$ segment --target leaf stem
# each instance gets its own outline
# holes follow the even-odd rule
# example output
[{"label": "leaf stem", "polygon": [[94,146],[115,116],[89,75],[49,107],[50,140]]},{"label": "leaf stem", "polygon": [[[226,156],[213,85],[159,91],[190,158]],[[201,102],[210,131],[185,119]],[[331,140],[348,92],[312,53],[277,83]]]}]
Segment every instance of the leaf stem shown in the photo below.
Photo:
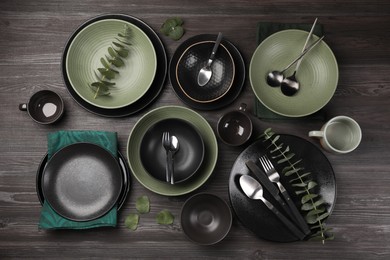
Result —
[{"label": "leaf stem", "polygon": [[[281,151],[282,146],[278,146],[272,138],[272,135],[268,135],[270,134],[267,132],[265,132],[266,138],[264,139],[271,140],[271,144],[274,146],[275,150],[279,151],[279,152],[284,158],[287,163],[288,161],[288,163],[292,170],[294,170],[294,171],[302,184],[304,184],[304,180],[302,178],[299,173],[299,171],[295,166],[295,165],[290,162],[290,159],[286,156],[285,152]],[[320,215],[318,214],[320,213],[316,213],[318,225],[320,227],[320,231],[322,239],[322,243],[324,244],[326,238],[324,232],[325,234],[325,230],[322,223],[321,219],[318,219]],[[315,202],[312,197],[311,199],[310,197],[310,201],[313,206],[314,210],[317,210],[317,205],[316,207]],[[307,188],[307,187],[308,186],[304,186],[305,191],[307,195],[313,194]]]}]

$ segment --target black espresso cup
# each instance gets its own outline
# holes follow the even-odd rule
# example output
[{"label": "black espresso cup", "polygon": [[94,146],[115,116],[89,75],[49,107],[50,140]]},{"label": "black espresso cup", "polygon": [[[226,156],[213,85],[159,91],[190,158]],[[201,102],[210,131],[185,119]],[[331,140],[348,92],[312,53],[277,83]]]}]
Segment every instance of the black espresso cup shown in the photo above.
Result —
[{"label": "black espresso cup", "polygon": [[41,90],[32,95],[28,103],[23,103],[18,106],[21,111],[26,111],[32,119],[36,122],[40,124],[51,124],[59,120],[63,114],[64,110],[64,104],[62,98],[56,93],[52,91],[48,90]]},{"label": "black espresso cup", "polygon": [[238,110],[234,110],[226,113],[219,119],[217,127],[217,132],[221,140],[225,143],[232,146],[238,146],[243,144],[248,141],[252,134],[253,125],[249,115],[245,112],[246,108],[246,104],[242,103]]}]

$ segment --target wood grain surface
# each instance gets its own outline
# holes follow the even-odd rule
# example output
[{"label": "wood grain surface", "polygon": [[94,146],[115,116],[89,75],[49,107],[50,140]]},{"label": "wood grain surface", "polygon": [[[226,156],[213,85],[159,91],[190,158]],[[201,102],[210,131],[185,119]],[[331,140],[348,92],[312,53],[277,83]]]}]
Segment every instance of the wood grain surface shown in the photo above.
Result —
[{"label": "wood grain surface", "polygon": [[[0,254],[0,259],[49,258],[101,258],[105,259],[126,258],[133,259],[148,258],[189,259],[202,258],[271,259],[390,259],[390,160],[389,156],[390,128],[390,2],[386,0],[316,0],[312,1],[294,0],[209,0],[144,0],[79,1],[45,0],[1,0],[0,5]],[[328,222],[336,238],[324,244],[316,241],[288,243],[275,243],[259,239],[236,219],[227,238],[215,246],[198,246],[187,240],[180,227],[180,210],[184,202],[190,195],[204,191],[216,194],[228,201],[228,183],[230,171],[236,157],[246,147],[232,148],[219,141],[219,161],[211,178],[198,190],[185,196],[167,197],[154,194],[132,178],[131,190],[124,206],[119,214],[118,227],[112,228],[76,231],[68,230],[48,231],[37,229],[41,206],[36,194],[35,179],[37,168],[47,149],[47,133],[59,130],[104,130],[118,132],[120,151],[126,154],[127,138],[134,125],[143,114],[154,108],[166,105],[188,106],[177,98],[168,79],[159,97],[147,108],[132,116],[121,118],[105,118],[90,113],[78,105],[69,94],[63,81],[60,67],[62,54],[66,41],[79,25],[90,18],[104,13],[120,13],[138,17],[150,25],[159,35],[165,46],[169,59],[182,41],[197,34],[222,32],[241,51],[248,69],[251,57],[256,47],[256,25],[262,21],[311,23],[316,16],[325,29],[326,41],[333,51],[339,64],[340,79],[336,93],[324,109],[328,118],[338,115],[347,115],[357,120],[362,127],[363,139],[357,150],[345,155],[326,154],[332,165],[337,178],[337,199],[335,208]],[[25,103],[34,92],[44,89],[56,90],[64,98],[66,114],[58,124],[47,126],[38,125],[17,108],[20,103]],[[307,132],[321,127],[324,122],[316,120],[261,120],[253,117],[256,135],[271,126],[277,133],[290,133],[307,139]],[[254,95],[248,78],[242,93],[229,107],[213,111],[200,111],[215,131],[218,118],[226,111],[237,108],[241,102],[247,103],[250,112],[254,109]],[[145,194],[151,199],[151,213],[141,215],[138,229],[134,232],[125,228],[124,221],[128,214],[136,212],[135,199]],[[176,42],[162,35],[159,29],[164,20],[177,15],[184,20],[186,32],[183,38]],[[174,225],[164,226],[156,224],[155,216],[162,209],[169,209],[175,217]],[[311,140],[317,147],[318,142]]]}]

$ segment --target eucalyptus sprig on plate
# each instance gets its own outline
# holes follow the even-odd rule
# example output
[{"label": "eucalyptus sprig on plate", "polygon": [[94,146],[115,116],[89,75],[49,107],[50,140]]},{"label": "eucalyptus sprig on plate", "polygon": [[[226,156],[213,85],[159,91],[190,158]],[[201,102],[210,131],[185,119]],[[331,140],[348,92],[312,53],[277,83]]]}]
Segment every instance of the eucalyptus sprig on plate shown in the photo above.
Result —
[{"label": "eucalyptus sprig on plate", "polygon": [[125,66],[124,59],[128,57],[130,51],[128,47],[131,46],[132,31],[129,25],[125,24],[122,32],[118,33],[117,36],[107,50],[108,54],[101,58],[100,61],[103,66],[97,69],[97,73],[95,70],[95,74],[97,81],[90,84],[89,86],[95,93],[95,99],[99,96],[109,95],[110,93],[109,89],[115,85],[115,83],[111,81],[119,74],[118,68]]},{"label": "eucalyptus sprig on plate", "polygon": [[278,164],[284,166],[282,173],[285,177],[289,178],[289,182],[294,190],[296,195],[300,197],[302,206],[300,211],[304,212],[306,221],[309,225],[312,232],[309,239],[318,240],[322,240],[323,244],[326,240],[330,240],[334,239],[334,235],[329,233],[332,229],[326,227],[324,221],[330,214],[326,208],[325,202],[318,193],[315,192],[315,187],[319,184],[310,177],[313,175],[302,166],[302,159],[296,159],[295,155],[290,147],[279,141],[280,136],[276,134],[270,128],[265,130],[261,137],[265,142],[269,142],[269,146],[267,148],[273,159],[277,161]]}]

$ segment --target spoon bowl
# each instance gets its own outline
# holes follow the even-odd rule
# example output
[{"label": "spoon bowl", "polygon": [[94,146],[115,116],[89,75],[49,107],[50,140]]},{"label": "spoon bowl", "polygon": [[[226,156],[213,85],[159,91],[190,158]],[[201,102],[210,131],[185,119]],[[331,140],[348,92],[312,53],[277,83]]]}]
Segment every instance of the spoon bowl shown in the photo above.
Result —
[{"label": "spoon bowl", "polygon": [[283,94],[287,96],[291,96],[295,95],[298,91],[300,87],[300,83],[299,82],[296,78],[296,71],[294,71],[294,72],[291,76],[287,77],[282,81],[281,86],[281,90]]},{"label": "spoon bowl", "polygon": [[212,75],[212,71],[211,66],[214,60],[216,52],[217,52],[218,48],[223,37],[223,34],[220,32],[218,35],[217,39],[212,50],[210,57],[207,62],[206,66],[202,67],[198,75],[198,85],[201,86],[201,87],[206,85],[209,81]]},{"label": "spoon bowl", "polygon": [[178,139],[175,135],[172,135],[170,138],[170,145],[169,149],[171,153],[170,162],[170,182],[171,184],[175,184],[174,177],[174,156],[179,149],[180,147]]},{"label": "spoon bowl", "polygon": [[275,70],[268,73],[266,79],[268,85],[272,87],[279,87],[281,84],[284,78],[283,72]]}]

